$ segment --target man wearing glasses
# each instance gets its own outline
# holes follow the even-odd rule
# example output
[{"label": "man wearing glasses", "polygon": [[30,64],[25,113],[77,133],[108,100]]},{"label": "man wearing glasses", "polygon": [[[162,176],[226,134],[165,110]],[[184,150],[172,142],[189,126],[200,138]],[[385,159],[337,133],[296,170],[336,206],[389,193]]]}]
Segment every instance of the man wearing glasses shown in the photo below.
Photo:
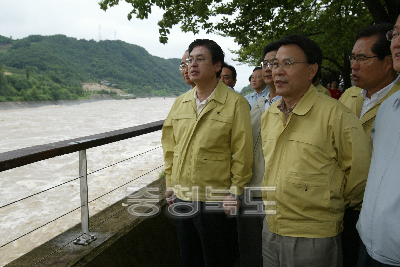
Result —
[{"label": "man wearing glasses", "polygon": [[274,82],[272,76],[272,72],[267,64],[273,60],[279,47],[276,42],[271,42],[263,49],[262,71],[263,79],[269,88],[268,94],[255,102],[250,112],[251,118],[253,141],[253,155],[254,159],[252,179],[245,189],[241,203],[240,215],[237,218],[240,258],[242,267],[254,267],[263,266],[262,253],[262,234],[263,222],[265,219],[265,214],[263,208],[261,188],[261,184],[265,170],[264,156],[262,151],[261,128],[261,115],[275,102],[282,98],[276,94]]},{"label": "man wearing glasses", "polygon": [[[370,170],[365,191],[363,204],[357,225],[357,229],[360,235],[362,242],[357,267],[369,267],[400,266],[400,233],[399,229],[400,215],[400,196],[399,192],[400,182],[399,176],[400,150],[400,91],[397,91],[388,98],[380,105],[371,133],[371,138],[373,150]],[[398,18],[393,30],[390,30],[387,34],[388,41],[391,41],[391,49],[393,60],[393,66],[395,71],[400,72],[400,40],[399,36],[400,26],[400,18]]]},{"label": "man wearing glasses", "polygon": [[203,39],[197,39],[189,45],[188,71],[190,80],[197,84],[194,88],[176,99],[164,124],[162,132],[162,143],[164,154],[166,182],[166,196],[169,206],[168,211],[175,215],[182,265],[191,267],[200,266],[232,266],[237,256],[236,250],[237,238],[236,219],[228,215],[236,215],[240,202],[238,198],[242,193],[244,187],[249,181],[252,175],[252,143],[250,113],[249,106],[245,98],[227,86],[217,78],[221,75],[221,67],[224,60],[224,53],[218,44],[211,40]]},{"label": "man wearing glasses", "polygon": [[[386,33],[393,29],[393,25],[387,23],[371,25],[361,30],[356,37],[356,42],[349,58],[351,63],[353,80],[356,86],[350,88],[346,90],[339,100],[355,113],[360,120],[367,135],[369,140],[371,140],[371,130],[375,120],[376,115],[381,104],[384,101],[395,92],[400,90],[400,86],[398,74],[393,68],[393,62],[390,49],[390,41],[387,40]],[[360,238],[356,229],[356,225],[361,209],[361,202],[360,206],[350,209],[346,209],[344,220],[344,230],[342,235],[344,262],[344,267],[351,267],[356,265],[358,256]]]},{"label": "man wearing glasses", "polygon": [[181,71],[182,76],[185,81],[185,83],[191,86],[191,90],[192,89],[195,87],[195,83],[190,80],[188,70],[188,66],[186,62],[186,61],[189,57],[189,50],[186,50],[182,58],[181,63],[179,66],[179,70]]},{"label": "man wearing glasses", "polygon": [[355,86],[350,88],[345,91],[339,100],[355,113],[361,121],[365,132],[370,140],[371,131],[377,112],[381,103],[391,95],[400,89],[400,83],[397,84],[399,78],[397,73],[393,68],[393,62],[390,49],[390,41],[387,40],[386,33],[393,29],[393,24],[383,23],[368,26],[360,31],[356,37],[356,42],[353,48],[352,53],[349,57],[351,63],[352,75]]},{"label": "man wearing glasses", "polygon": [[273,61],[269,63],[276,89],[276,93],[282,96],[281,101],[274,103],[261,117],[261,131],[263,152],[265,161],[265,171],[262,186],[276,186],[275,192],[263,192],[266,213],[275,215],[267,215],[263,229],[263,265],[271,267],[290,266],[337,267],[342,266],[341,233],[343,229],[342,220],[345,207],[358,205],[362,201],[368,170],[364,167],[370,164],[371,147],[359,121],[355,115],[341,103],[323,94],[318,93],[312,83],[316,77],[322,63],[322,51],[316,43],[306,37],[298,35],[288,35],[277,41],[280,46]]}]

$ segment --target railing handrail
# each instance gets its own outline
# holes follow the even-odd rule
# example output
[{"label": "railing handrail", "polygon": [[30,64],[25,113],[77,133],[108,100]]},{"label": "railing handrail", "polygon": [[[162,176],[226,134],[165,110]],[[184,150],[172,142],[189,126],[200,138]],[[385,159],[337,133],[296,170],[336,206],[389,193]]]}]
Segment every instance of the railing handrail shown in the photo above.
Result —
[{"label": "railing handrail", "polygon": [[22,166],[39,161],[87,149],[127,139],[152,132],[163,129],[162,128],[164,120],[157,121],[136,126],[113,131],[62,141],[41,145],[0,153],[0,172]]}]

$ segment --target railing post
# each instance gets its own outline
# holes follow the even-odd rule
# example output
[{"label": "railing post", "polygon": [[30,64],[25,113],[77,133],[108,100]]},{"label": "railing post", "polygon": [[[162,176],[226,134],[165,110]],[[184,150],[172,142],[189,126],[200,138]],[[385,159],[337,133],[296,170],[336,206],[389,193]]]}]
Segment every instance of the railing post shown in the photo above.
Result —
[{"label": "railing post", "polygon": [[81,213],[82,229],[83,235],[75,240],[74,239],[74,244],[81,245],[89,245],[92,241],[97,240],[95,236],[89,234],[89,220],[88,197],[87,173],[87,165],[86,150],[79,150],[79,165],[80,187],[81,209]]}]

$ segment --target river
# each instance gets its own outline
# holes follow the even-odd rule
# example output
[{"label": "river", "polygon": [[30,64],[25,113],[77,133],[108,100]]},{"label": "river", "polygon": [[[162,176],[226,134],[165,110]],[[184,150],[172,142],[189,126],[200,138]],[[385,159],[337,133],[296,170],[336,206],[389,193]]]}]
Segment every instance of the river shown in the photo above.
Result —
[{"label": "river", "polygon": [[[175,98],[140,98],[132,100],[109,100],[71,105],[52,105],[40,107],[0,110],[0,153],[22,148],[39,145],[116,130],[165,119]],[[88,176],[89,201],[111,190],[136,178],[142,174],[163,165],[161,144],[161,131],[98,147],[87,150],[88,172],[92,172],[147,151],[156,147],[158,149],[97,172]],[[79,179],[69,183],[0,209],[0,246],[80,206],[79,187]],[[78,152],[42,161],[0,173],[0,206],[47,189],[78,177]],[[28,235],[0,248],[0,267],[80,222],[80,209],[39,229]],[[92,215],[111,205],[125,196],[126,186],[89,204],[89,213]],[[129,186],[137,184],[147,184],[156,179],[162,170],[161,168],[129,184]]]}]

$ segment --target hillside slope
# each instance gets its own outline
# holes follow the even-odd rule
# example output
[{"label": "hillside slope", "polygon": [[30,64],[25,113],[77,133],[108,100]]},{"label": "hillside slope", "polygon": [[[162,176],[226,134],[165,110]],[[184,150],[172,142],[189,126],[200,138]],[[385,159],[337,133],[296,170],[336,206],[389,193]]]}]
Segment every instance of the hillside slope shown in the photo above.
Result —
[{"label": "hillside slope", "polygon": [[[63,88],[80,87],[83,82],[98,82],[102,80],[108,80],[118,88],[128,93],[133,93],[137,95],[150,95],[154,94],[169,95],[178,95],[188,89],[182,78],[178,69],[180,59],[164,59],[150,55],[144,48],[121,41],[108,41],[80,40],[62,35],[46,36],[32,35],[22,39],[14,40],[0,35],[0,59],[3,65],[3,70],[18,75],[13,78],[6,76],[10,88],[0,88],[0,95],[11,95],[24,89],[26,91],[33,88],[41,81],[48,80],[47,84],[56,84]],[[31,77],[36,83],[20,87],[15,80],[21,79],[18,74],[24,76],[28,83]],[[43,82],[40,87],[47,86]]]}]

